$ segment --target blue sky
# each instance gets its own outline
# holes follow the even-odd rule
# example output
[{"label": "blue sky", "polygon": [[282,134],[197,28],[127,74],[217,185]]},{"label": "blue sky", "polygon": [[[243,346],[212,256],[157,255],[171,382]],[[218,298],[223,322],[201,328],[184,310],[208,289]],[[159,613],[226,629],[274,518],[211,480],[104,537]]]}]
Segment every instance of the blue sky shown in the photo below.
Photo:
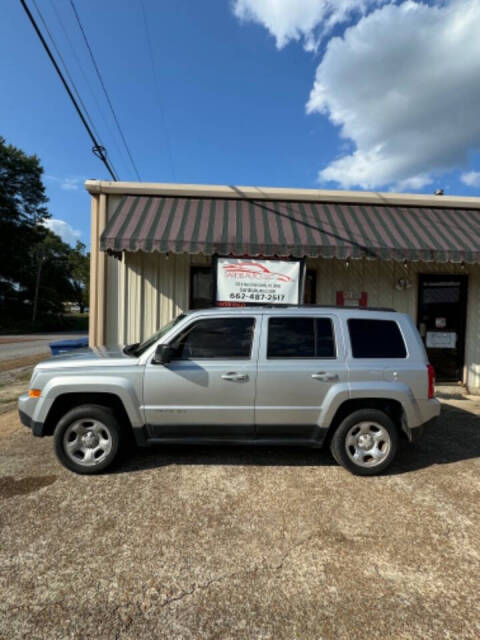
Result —
[{"label": "blue sky", "polygon": [[[480,51],[476,35],[480,26],[479,3],[463,0],[424,4],[410,1],[387,4],[381,0],[340,0],[332,5],[326,0],[209,0],[205,3],[191,0],[143,0],[152,44],[154,69],[150,58],[141,0],[76,0],[76,5],[143,181],[393,190],[428,192],[443,186],[447,193],[475,195],[480,187],[478,100],[478,71],[471,62]],[[90,200],[82,185],[86,178],[109,179],[103,165],[90,153],[91,143],[18,1],[3,2],[0,26],[0,133],[7,141],[41,158],[53,218],[66,222],[84,242],[89,243]],[[121,180],[135,180],[135,174],[123,149],[83,43],[68,0],[36,0],[79,89]],[[75,239],[67,226],[56,223],[66,239]],[[75,54],[66,39],[54,8],[68,31]],[[74,55],[89,78],[86,84]],[[34,14],[34,3],[26,0]]]}]

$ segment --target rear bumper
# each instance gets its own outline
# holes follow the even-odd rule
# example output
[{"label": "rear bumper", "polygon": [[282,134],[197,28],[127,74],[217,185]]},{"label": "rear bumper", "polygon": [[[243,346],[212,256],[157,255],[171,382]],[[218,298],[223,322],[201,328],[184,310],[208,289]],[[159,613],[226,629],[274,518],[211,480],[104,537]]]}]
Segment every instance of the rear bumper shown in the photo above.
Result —
[{"label": "rear bumper", "polygon": [[425,431],[425,429],[429,429],[435,425],[439,416],[435,416],[423,424],[415,428],[409,429],[410,428],[405,429],[409,442],[416,442],[422,438]]}]

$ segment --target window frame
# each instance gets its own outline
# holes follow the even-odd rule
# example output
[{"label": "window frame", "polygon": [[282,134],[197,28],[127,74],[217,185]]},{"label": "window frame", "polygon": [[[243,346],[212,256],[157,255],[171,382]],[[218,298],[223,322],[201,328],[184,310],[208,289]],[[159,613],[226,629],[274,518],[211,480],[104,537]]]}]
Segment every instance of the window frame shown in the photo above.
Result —
[{"label": "window frame", "polygon": [[[335,329],[334,317],[327,315],[320,315],[302,314],[300,315],[272,315],[267,318],[266,329],[266,337],[265,356],[266,360],[306,360],[310,361],[315,360],[326,360],[331,361],[338,360],[338,350],[337,335]],[[310,319],[314,321],[318,319],[328,319],[332,330],[333,348],[334,356],[296,356],[292,357],[288,356],[273,356],[269,355],[270,320],[275,318],[290,319],[302,318],[303,319]],[[314,336],[314,349],[315,347],[315,334]]]},{"label": "window frame", "polygon": [[[305,271],[305,280],[303,290],[304,288],[303,295],[303,299],[302,304],[309,304],[313,305],[316,304],[317,298],[317,268],[307,268]],[[310,277],[312,284],[312,300],[309,302],[306,301],[305,298],[307,282]]]},{"label": "window frame", "polygon": [[[388,318],[371,318],[351,317],[346,319],[346,333],[348,337],[350,357],[354,360],[397,360],[402,361],[409,358],[409,353],[407,341],[404,334],[401,326],[396,319]],[[393,323],[397,328],[402,341],[405,354],[404,356],[392,356],[388,355],[384,356],[355,356],[354,353],[353,343],[350,331],[350,321],[360,321],[377,322],[382,322]]]},{"label": "window frame", "polygon": [[197,318],[181,330],[167,345],[171,346],[186,332],[190,333],[192,331],[196,324],[211,320],[220,320],[245,319],[252,320],[252,331],[249,355],[247,356],[202,357],[180,358],[174,358],[171,362],[206,361],[226,361],[230,360],[241,361],[248,361],[252,359],[252,356],[256,333],[256,316],[247,315],[229,316],[216,316],[210,317],[206,316]]},{"label": "window frame", "polygon": [[[199,311],[203,309],[210,308],[215,306],[214,302],[215,296],[215,286],[214,273],[212,265],[190,265],[189,282],[189,309]],[[211,297],[210,306],[204,307],[193,306],[193,288],[194,278],[196,273],[202,273],[210,275],[211,281],[211,291],[212,295]]]}]

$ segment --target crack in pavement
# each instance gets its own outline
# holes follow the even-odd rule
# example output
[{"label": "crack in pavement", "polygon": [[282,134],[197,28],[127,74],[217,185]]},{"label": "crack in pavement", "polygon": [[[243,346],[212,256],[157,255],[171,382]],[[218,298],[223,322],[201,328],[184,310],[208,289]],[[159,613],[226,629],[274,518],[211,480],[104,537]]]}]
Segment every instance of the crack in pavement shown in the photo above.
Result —
[{"label": "crack in pavement", "polygon": [[[280,561],[275,564],[266,563],[265,561],[250,568],[240,570],[221,575],[211,579],[204,583],[193,583],[190,589],[184,590],[177,595],[166,599],[160,604],[161,608],[169,607],[176,602],[180,602],[186,598],[192,596],[197,592],[207,590],[213,585],[243,575],[253,574],[262,571],[280,572],[284,567],[285,563],[291,554],[299,548],[307,544],[316,537],[321,534],[314,532],[303,539],[290,546],[283,554]],[[120,633],[127,631],[133,623],[134,619],[145,615],[145,613],[153,607],[149,607],[144,610],[141,605],[131,600],[116,607],[113,613],[117,613],[121,609],[127,609],[132,606],[136,611],[128,612],[127,619]]]},{"label": "crack in pavement", "polygon": [[[175,596],[166,598],[158,604],[162,610],[174,604],[194,595],[198,592],[207,590],[213,585],[242,576],[268,571],[275,573],[282,572],[290,556],[298,549],[308,544],[313,540],[321,535],[328,537],[328,532],[318,530],[290,545],[283,553],[279,561],[270,564],[265,559],[249,568],[240,569],[210,579],[202,583],[193,583],[189,589],[185,589]],[[145,616],[147,612],[154,608],[154,603],[146,606],[144,602],[139,602],[139,596],[116,606],[111,610],[113,618],[120,618],[120,627],[113,631],[115,640],[119,638],[130,629],[135,620]],[[18,605],[0,609],[5,613],[20,609],[26,609],[39,614],[50,607],[59,607],[65,611],[65,599],[42,604]],[[97,596],[101,595],[100,586],[97,584],[95,589]],[[119,614],[122,609],[125,615]],[[157,590],[153,587],[157,594]]]},{"label": "crack in pavement", "polygon": [[213,578],[205,583],[193,584],[191,589],[183,592],[179,595],[166,600],[162,603],[162,607],[168,606],[174,602],[182,600],[186,597],[192,595],[198,590],[206,590],[213,584],[234,578],[238,576],[253,573],[260,571],[269,571],[276,572],[281,570],[290,554],[294,552],[298,548],[306,544],[320,534],[316,533],[312,533],[307,537],[291,546],[283,555],[281,561],[277,564],[260,564],[248,569],[244,569],[217,577],[218,578]]}]

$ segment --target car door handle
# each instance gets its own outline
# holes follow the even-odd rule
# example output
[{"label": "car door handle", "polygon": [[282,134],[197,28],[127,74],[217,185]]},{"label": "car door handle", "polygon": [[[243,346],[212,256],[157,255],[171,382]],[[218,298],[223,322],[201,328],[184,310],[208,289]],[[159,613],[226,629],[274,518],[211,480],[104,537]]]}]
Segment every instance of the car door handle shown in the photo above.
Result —
[{"label": "car door handle", "polygon": [[235,372],[227,372],[229,373],[222,374],[221,378],[225,380],[227,380],[239,382],[245,382],[249,380],[249,376],[247,374],[243,374]]},{"label": "car door handle", "polygon": [[334,373],[322,372],[318,372],[313,374],[312,373],[312,378],[317,380],[324,381],[331,381],[336,380],[338,379],[338,375]]}]

